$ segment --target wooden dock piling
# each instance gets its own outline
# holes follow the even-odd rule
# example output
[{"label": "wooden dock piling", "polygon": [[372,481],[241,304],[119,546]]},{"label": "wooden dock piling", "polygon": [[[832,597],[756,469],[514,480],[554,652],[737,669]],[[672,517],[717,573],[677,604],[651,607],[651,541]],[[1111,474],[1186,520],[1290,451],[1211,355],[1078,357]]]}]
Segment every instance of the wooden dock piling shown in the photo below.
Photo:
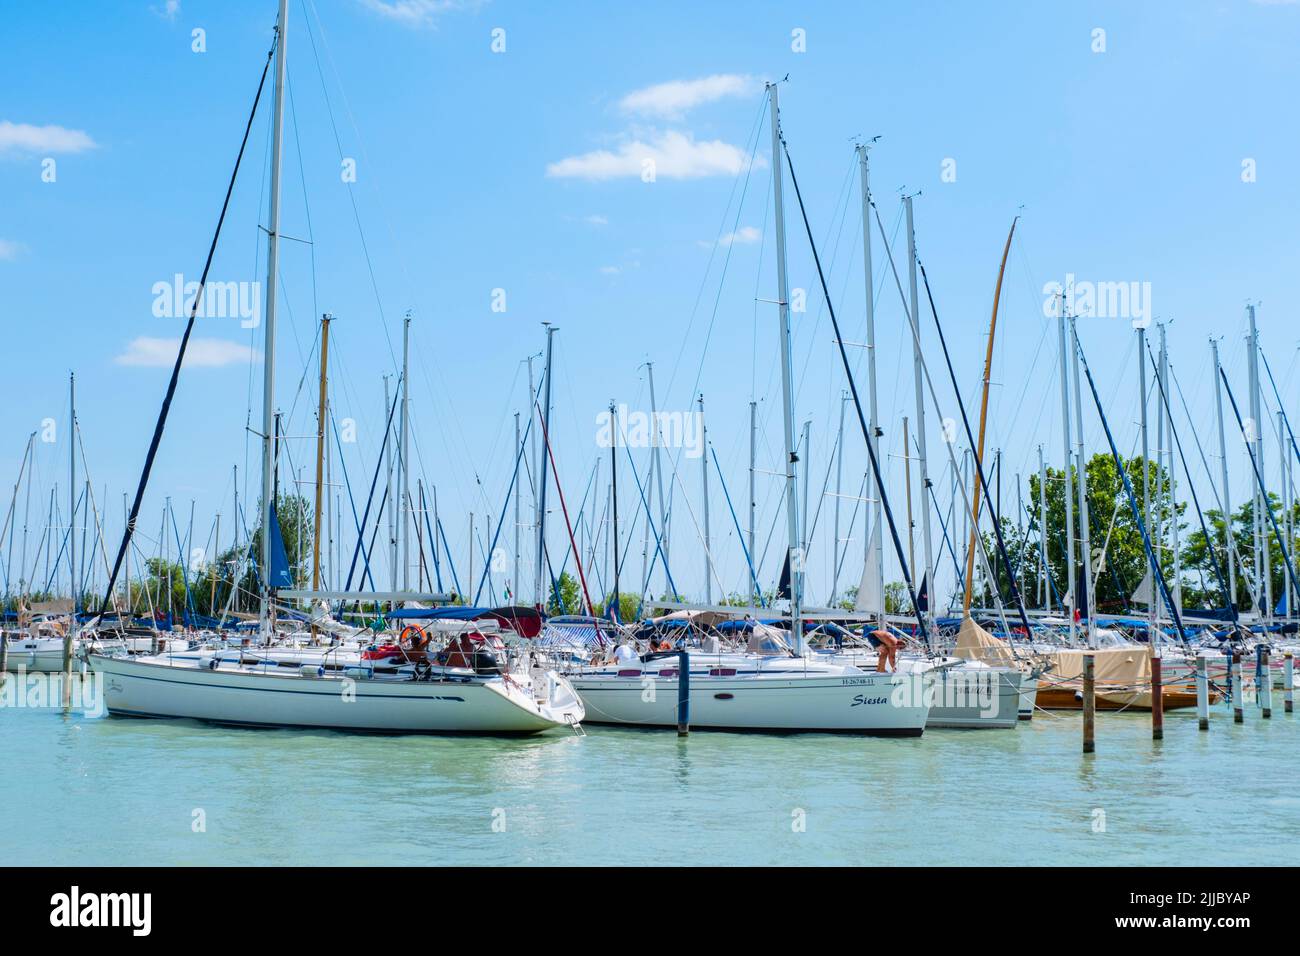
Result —
[{"label": "wooden dock piling", "polygon": [[1257,694],[1262,712],[1260,716],[1264,719],[1270,719],[1272,710],[1272,679],[1270,661],[1270,650],[1268,646],[1260,645],[1257,649]]},{"label": "wooden dock piling", "polygon": [[1162,658],[1153,646],[1151,653],[1151,703],[1152,725],[1152,740],[1163,740],[1163,699],[1162,676]]},{"label": "wooden dock piling", "polygon": [[1095,660],[1091,653],[1085,652],[1083,659],[1083,753],[1088,754],[1095,752],[1095,720],[1096,706],[1095,683]]},{"label": "wooden dock piling", "polygon": [[677,731],[679,737],[686,737],[689,733],[690,698],[689,655],[685,650],[678,653],[679,668],[678,683]]},{"label": "wooden dock piling", "polygon": [[1292,651],[1285,651],[1284,656],[1283,672],[1284,686],[1284,713],[1293,713],[1293,686],[1294,664]]},{"label": "wooden dock piling", "polygon": [[1234,723],[1244,723],[1244,688],[1242,683],[1241,656],[1239,652],[1233,652],[1230,665],[1230,678],[1231,682],[1234,718]]},{"label": "wooden dock piling", "polygon": [[1209,731],[1209,688],[1208,659],[1203,656],[1198,656],[1196,667],[1196,684],[1198,725],[1200,730]]},{"label": "wooden dock piling", "polygon": [[73,636],[75,625],[75,603],[74,610],[67,632],[64,636],[63,642],[61,675],[62,673],[61,692],[62,707],[65,712],[71,710],[72,704],[73,643]]}]

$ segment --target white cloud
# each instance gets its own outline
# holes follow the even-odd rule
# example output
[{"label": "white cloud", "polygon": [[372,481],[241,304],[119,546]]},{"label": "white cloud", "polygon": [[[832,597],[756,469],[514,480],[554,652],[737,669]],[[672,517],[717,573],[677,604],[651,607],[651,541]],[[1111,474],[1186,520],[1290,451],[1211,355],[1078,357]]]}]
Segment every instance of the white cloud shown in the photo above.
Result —
[{"label": "white cloud", "polygon": [[20,243],[12,240],[0,239],[0,261],[16,259],[25,247]]},{"label": "white cloud", "polygon": [[95,148],[96,144],[87,133],[55,125],[35,126],[28,124],[18,124],[5,120],[0,122],[0,156],[10,153],[39,153],[43,154],[62,153],[75,153]]},{"label": "white cloud", "polygon": [[[648,161],[652,161],[656,177],[672,179],[689,179],[717,175],[735,175],[744,170],[748,161],[746,154],[738,147],[719,140],[697,142],[690,134],[671,130],[650,135],[648,142],[638,137],[623,143],[615,151],[599,150],[565,158],[547,165],[546,176],[553,178],[574,178],[598,180],[632,177],[640,178]],[[755,165],[762,166],[764,161],[757,157]]]},{"label": "white cloud", "polygon": [[596,214],[585,216],[584,220],[587,224],[595,226],[604,226],[608,224],[608,219],[604,215]]},{"label": "white cloud", "polygon": [[725,246],[736,244],[750,244],[758,242],[763,236],[757,228],[750,226],[743,226],[733,232],[728,233],[719,239],[719,244]]},{"label": "white cloud", "polygon": [[409,27],[433,26],[442,14],[458,11],[469,7],[478,5],[476,0],[361,0],[364,6],[390,20]]},{"label": "white cloud", "polygon": [[154,6],[150,8],[155,15],[163,19],[174,22],[180,11],[180,0],[165,0],[164,4],[160,7]]},{"label": "white cloud", "polygon": [[[260,352],[245,345],[228,340],[212,338],[191,338],[187,348],[185,367],[207,367],[214,368],[243,363],[259,358]],[[114,362],[119,365],[139,367],[170,368],[174,365],[180,342],[179,337],[170,338],[138,337],[130,342],[122,353],[115,357]]]},{"label": "white cloud", "polygon": [[727,97],[750,95],[757,90],[761,81],[754,76],[735,74],[717,74],[698,79],[673,81],[653,85],[627,94],[619,102],[620,108],[627,113],[664,118],[680,118],[688,109]]},{"label": "white cloud", "polygon": [[608,275],[616,275],[622,273],[622,268],[615,265],[607,265],[600,267],[599,271],[603,274]]}]

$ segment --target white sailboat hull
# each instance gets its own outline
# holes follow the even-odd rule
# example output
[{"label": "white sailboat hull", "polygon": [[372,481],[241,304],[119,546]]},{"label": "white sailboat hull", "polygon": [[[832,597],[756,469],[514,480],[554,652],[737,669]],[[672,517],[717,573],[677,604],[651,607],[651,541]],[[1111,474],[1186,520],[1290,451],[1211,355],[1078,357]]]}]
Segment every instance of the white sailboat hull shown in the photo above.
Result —
[{"label": "white sailboat hull", "polygon": [[937,671],[933,692],[935,700],[926,725],[930,728],[980,729],[1013,729],[1018,725],[1022,696],[1022,672],[1017,669],[988,668],[976,671],[957,667]]},{"label": "white sailboat hull", "polygon": [[[63,668],[63,637],[18,638],[9,636],[5,670],[15,673],[60,673]],[[73,669],[79,671],[83,655],[108,648],[130,651],[136,650],[130,643],[119,640],[105,641],[76,638],[73,643]]]},{"label": "white sailboat hull", "polygon": [[578,723],[583,717],[582,703],[563,679],[551,674],[546,700],[538,701],[517,683],[499,677],[441,681],[354,679],[341,675],[318,676],[174,665],[161,658],[90,657],[93,670],[104,675],[104,698],[110,716],[185,718],[239,726],[310,728],[387,733],[432,733],[529,734]]},{"label": "white sailboat hull", "polygon": [[1031,720],[1035,709],[1039,682],[1039,676],[1037,672],[1032,670],[1022,671],[1019,696],[1018,714],[1019,720]]},{"label": "white sailboat hull", "polygon": [[[725,668],[692,663],[689,684],[689,724],[691,728],[780,732],[836,732],[883,736],[920,736],[925,728],[929,708],[922,703],[895,702],[898,681],[891,674],[866,673],[843,667],[819,676],[757,673],[754,663]],[[646,727],[678,725],[678,681],[674,658],[628,668],[569,673],[569,679],[586,706],[587,722]],[[671,676],[659,676],[661,663]],[[718,675],[732,669],[732,676]]]},{"label": "white sailboat hull", "polygon": [[63,670],[63,639],[57,638],[17,639],[9,638],[6,670],[16,673],[21,670],[30,673],[56,673]]}]

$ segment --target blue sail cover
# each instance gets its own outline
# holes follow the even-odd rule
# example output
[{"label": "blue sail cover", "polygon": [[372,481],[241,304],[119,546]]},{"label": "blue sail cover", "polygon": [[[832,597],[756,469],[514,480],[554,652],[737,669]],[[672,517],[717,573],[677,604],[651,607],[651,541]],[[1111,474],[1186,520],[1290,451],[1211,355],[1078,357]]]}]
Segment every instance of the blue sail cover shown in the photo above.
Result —
[{"label": "blue sail cover", "polygon": [[275,505],[273,502],[271,510],[270,541],[270,560],[269,585],[272,589],[285,588],[291,588],[294,582],[289,568],[286,550]]}]

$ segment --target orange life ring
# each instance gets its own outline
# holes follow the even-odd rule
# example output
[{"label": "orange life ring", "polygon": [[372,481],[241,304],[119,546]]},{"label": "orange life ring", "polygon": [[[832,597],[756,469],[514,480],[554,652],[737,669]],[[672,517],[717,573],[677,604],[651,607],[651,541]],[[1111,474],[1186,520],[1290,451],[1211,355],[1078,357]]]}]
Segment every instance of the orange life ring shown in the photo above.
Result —
[{"label": "orange life ring", "polygon": [[[413,651],[423,651],[427,649],[430,639],[422,627],[413,624],[405,627],[399,635],[399,644]],[[412,637],[408,642],[408,635],[419,634],[419,641]]]}]

